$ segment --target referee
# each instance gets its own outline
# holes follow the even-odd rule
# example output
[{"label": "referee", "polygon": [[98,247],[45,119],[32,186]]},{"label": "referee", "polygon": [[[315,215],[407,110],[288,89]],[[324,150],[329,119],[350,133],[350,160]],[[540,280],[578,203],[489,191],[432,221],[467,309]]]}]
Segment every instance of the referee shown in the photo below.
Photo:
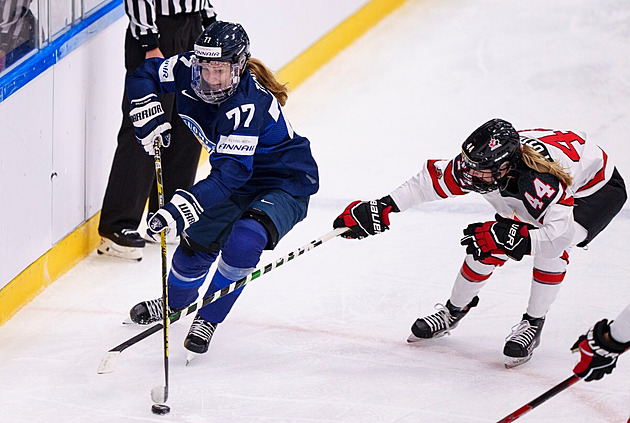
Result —
[{"label": "referee", "polygon": [[[149,212],[157,211],[158,205],[155,177],[154,159],[146,153],[135,137],[134,128],[129,116],[129,104],[125,89],[122,104],[123,117],[117,140],[117,145],[103,202],[98,230],[102,240],[98,248],[98,253],[141,261],[145,240],[137,233],[148,197],[149,201]],[[209,0],[124,0],[125,9],[129,19],[125,42],[125,67],[128,76],[147,58],[173,56],[193,49],[194,43],[204,27],[216,20],[216,15]],[[166,115],[172,126],[171,146],[163,151],[163,180],[165,201],[169,201],[176,189],[190,187],[194,182],[200,154],[201,146],[177,114],[174,94],[167,94],[160,97]]]}]

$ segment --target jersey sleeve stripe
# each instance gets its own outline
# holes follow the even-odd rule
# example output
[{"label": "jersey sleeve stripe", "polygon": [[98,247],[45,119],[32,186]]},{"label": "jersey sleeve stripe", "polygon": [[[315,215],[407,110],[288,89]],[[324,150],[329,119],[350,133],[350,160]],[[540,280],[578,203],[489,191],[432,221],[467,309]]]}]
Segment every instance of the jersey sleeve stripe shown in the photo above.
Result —
[{"label": "jersey sleeve stripe", "polygon": [[568,206],[573,206],[574,204],[574,197],[572,196],[567,196],[567,192],[565,191],[562,196],[560,200],[557,202],[560,204]]},{"label": "jersey sleeve stripe", "polygon": [[429,173],[432,183],[433,187],[438,195],[442,198],[447,198],[448,196],[441,187],[439,183],[437,172],[435,167],[435,163],[439,160],[428,160],[427,165],[427,169]]},{"label": "jersey sleeve stripe", "polygon": [[546,272],[533,268],[533,278],[536,282],[549,285],[553,285],[558,284],[562,282],[567,272],[556,273]]},{"label": "jersey sleeve stripe", "polygon": [[444,179],[446,185],[450,192],[454,195],[464,195],[465,193],[460,187],[456,181],[453,175],[453,161],[451,160],[448,165],[445,172]]},{"label": "jersey sleeve stripe", "polygon": [[576,193],[587,189],[595,185],[600,182],[605,180],[605,174],[607,163],[608,157],[606,153],[602,149],[603,161],[603,166],[595,175],[591,180],[577,190]]}]

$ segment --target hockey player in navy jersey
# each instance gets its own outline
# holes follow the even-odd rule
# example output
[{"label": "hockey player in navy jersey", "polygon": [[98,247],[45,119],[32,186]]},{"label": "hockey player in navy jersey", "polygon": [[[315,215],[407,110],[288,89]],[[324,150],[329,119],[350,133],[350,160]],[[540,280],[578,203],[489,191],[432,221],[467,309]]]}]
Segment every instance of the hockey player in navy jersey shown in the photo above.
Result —
[{"label": "hockey player in navy jersey", "polygon": [[[218,21],[206,28],[199,37],[192,51],[166,59],[149,59],[126,80],[131,106],[130,116],[135,126],[137,137],[149,154],[154,154],[154,140],[161,134],[167,147],[170,126],[162,111],[157,94],[176,91],[178,112],[194,134],[210,153],[211,173],[187,191],[177,190],[173,199],[148,219],[148,234],[153,237],[166,230],[169,237],[180,235],[180,244],[174,253],[168,278],[169,309],[181,309],[194,302],[212,264],[218,257],[218,267],[212,278],[208,292],[214,292],[253,272],[264,249],[273,249],[279,240],[296,224],[305,218],[310,196],[318,191],[318,170],[307,139],[295,133],[283,114],[281,107],[287,99],[287,90],[259,60],[250,57],[248,36],[240,24]],[[195,317],[184,344],[187,349],[196,353],[205,353],[215,329],[226,317],[243,288],[200,309]],[[162,319],[162,298],[139,303],[130,310],[130,317],[135,323],[146,324]]]},{"label": "hockey player in navy jersey", "polygon": [[533,255],[533,275],[528,306],[519,324],[514,327],[504,346],[505,366],[510,368],[528,361],[539,344],[545,316],[555,299],[566,272],[571,246],[584,247],[605,227],[620,210],[627,197],[624,182],[606,153],[579,133],[546,129],[536,129],[517,132],[510,123],[500,119],[493,119],[476,129],[463,143],[461,153],[451,160],[428,160],[422,171],[385,197],[368,202],[354,201],[334,222],[334,227],[347,227],[353,230],[342,236],[349,238],[360,238],[389,229],[389,213],[403,211],[418,204],[474,192],[480,193],[497,211],[495,220],[470,224],[464,231],[462,245],[466,247],[467,256],[455,281],[450,298],[445,305],[437,304],[437,313],[415,320],[408,343],[447,335],[479,301],[478,294],[496,268],[505,264],[508,259],[520,260],[526,255]]}]

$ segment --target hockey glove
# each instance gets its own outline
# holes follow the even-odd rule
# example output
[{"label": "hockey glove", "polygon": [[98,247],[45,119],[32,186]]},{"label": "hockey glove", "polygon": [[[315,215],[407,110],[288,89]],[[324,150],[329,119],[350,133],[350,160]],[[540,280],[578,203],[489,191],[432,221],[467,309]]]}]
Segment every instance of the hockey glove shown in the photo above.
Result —
[{"label": "hockey glove", "polygon": [[170,137],[171,125],[168,121],[163,111],[162,105],[156,94],[150,94],[140,99],[135,99],[131,100],[130,118],[135,128],[136,137],[145,150],[150,155],[154,155],[154,141],[156,137],[161,135],[162,138],[161,147],[168,147],[170,143]]},{"label": "hockey glove", "polygon": [[517,261],[521,260],[523,256],[531,253],[531,241],[529,237],[529,229],[534,227],[525,223],[514,220],[508,219],[496,214],[496,221],[483,222],[470,224],[463,232],[465,236],[460,240],[461,245],[466,246],[466,252],[473,255],[475,260],[480,260],[486,258],[492,254],[505,254],[509,257]]},{"label": "hockey glove", "polygon": [[338,216],[333,223],[334,228],[348,227],[351,230],[341,235],[341,236],[348,239],[361,239],[371,235],[375,235],[389,229],[389,212],[399,212],[398,208],[390,196],[386,196],[378,200],[366,201],[355,201],[347,206],[343,213]]},{"label": "hockey glove", "polygon": [[610,327],[607,319],[603,319],[595,324],[585,335],[581,335],[572,347],[573,352],[580,352],[581,356],[580,360],[573,370],[576,375],[582,378],[586,381],[599,380],[606,374],[610,374],[616,366],[618,355],[630,348],[630,342],[624,344],[616,342],[610,335]]},{"label": "hockey glove", "polygon": [[198,221],[203,210],[195,197],[190,193],[184,190],[178,189],[173,196],[172,200],[149,217],[147,221],[147,235],[152,239],[156,241],[160,240],[159,233],[165,230],[169,240],[172,240],[184,230],[194,223]]}]

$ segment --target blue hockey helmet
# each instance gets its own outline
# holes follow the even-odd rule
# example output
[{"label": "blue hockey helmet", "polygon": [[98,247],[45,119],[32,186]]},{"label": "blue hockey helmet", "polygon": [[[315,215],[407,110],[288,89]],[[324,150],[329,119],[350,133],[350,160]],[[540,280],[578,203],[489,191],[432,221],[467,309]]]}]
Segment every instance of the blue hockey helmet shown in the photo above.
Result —
[{"label": "blue hockey helmet", "polygon": [[216,21],[207,27],[196,40],[194,47],[194,54],[191,59],[192,65],[192,80],[191,87],[202,100],[212,104],[219,104],[233,94],[236,90],[242,73],[250,56],[250,43],[248,35],[240,24],[221,21]]},{"label": "blue hockey helmet", "polygon": [[507,181],[507,175],[519,159],[521,150],[520,137],[511,123],[501,119],[492,119],[479,127],[465,140],[462,146],[462,158],[465,165],[464,178],[470,186],[465,187],[482,194],[498,189],[503,189]]}]

